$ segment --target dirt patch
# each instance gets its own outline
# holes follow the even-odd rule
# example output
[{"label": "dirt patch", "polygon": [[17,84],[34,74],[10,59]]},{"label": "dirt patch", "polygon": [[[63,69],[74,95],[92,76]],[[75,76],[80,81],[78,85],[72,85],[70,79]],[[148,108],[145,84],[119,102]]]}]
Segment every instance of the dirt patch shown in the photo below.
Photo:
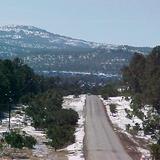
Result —
[{"label": "dirt patch", "polygon": [[2,157],[4,158],[0,158],[0,160],[13,160],[11,158],[7,157]]},{"label": "dirt patch", "polygon": [[32,150],[26,149],[7,149],[4,151],[4,155],[6,156],[1,157],[0,160],[10,160],[14,159],[19,160],[24,160],[22,159],[27,160],[27,159],[30,160],[68,160],[67,156],[67,152],[63,151],[55,152],[53,148],[53,151],[52,148],[48,154],[44,156],[43,154],[43,156],[39,155],[34,155],[32,154]]},{"label": "dirt patch", "polygon": [[5,156],[1,157],[2,160],[5,159],[29,159],[32,153],[32,151],[28,149],[17,149],[9,148],[5,148],[3,151],[3,155]]},{"label": "dirt patch", "polygon": [[134,160],[140,160],[141,156],[142,156],[140,152],[137,150],[138,144],[136,143],[128,137],[125,133],[121,132],[118,130],[116,130],[116,134],[117,134],[123,146],[130,157]]}]

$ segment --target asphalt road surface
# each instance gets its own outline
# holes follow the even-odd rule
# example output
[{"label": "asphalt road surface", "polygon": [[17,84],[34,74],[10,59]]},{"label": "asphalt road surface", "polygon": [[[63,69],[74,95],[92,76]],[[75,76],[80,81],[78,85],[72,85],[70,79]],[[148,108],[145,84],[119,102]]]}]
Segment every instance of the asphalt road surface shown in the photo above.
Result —
[{"label": "asphalt road surface", "polygon": [[112,128],[109,123],[102,103],[100,99],[96,96],[90,95],[91,96],[87,96],[86,102],[85,115],[86,120],[85,125],[85,129],[86,133],[85,137],[86,153],[86,160],[130,160],[132,159],[128,156],[120,142],[120,141],[112,129]]}]

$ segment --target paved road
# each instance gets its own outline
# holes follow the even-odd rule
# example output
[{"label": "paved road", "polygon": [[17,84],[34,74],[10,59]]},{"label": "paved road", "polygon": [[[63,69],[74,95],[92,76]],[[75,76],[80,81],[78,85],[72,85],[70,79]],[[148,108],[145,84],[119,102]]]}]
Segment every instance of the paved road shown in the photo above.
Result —
[{"label": "paved road", "polygon": [[107,119],[105,111],[101,101],[97,96],[94,96],[90,95],[92,96],[87,96],[86,103],[85,114],[86,112],[86,124],[85,122],[86,134],[85,138],[86,146],[86,160],[131,160],[131,158],[127,155],[120,142],[116,135],[112,129]]}]

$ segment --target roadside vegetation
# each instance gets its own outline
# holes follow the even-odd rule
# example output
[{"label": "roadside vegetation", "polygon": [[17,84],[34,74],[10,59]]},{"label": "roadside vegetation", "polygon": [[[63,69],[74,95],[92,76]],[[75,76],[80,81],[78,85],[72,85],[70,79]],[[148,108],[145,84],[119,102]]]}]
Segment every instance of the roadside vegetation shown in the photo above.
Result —
[{"label": "roadside vegetation", "polygon": [[105,84],[107,85],[101,87],[99,90],[99,94],[103,96],[102,97],[106,100],[110,97],[118,96],[119,92],[118,92],[116,84],[110,83],[109,84]]},{"label": "roadside vegetation", "polygon": [[[49,143],[51,145],[55,148],[55,150],[71,143],[74,142],[74,134],[75,126],[78,120],[78,114],[73,110],[62,109],[63,96],[68,94],[79,93],[81,92],[79,85],[73,83],[69,83],[57,77],[53,78],[54,77],[45,77],[35,74],[33,70],[22,62],[20,59],[17,58],[13,60],[0,60],[0,118],[3,118],[3,113],[12,110],[18,104],[23,104],[28,106],[25,111],[27,115],[31,117],[33,121],[33,126],[38,130],[43,130],[47,135],[50,140]],[[23,133],[18,133],[13,131],[9,133],[5,136],[5,140],[11,147],[20,148],[25,147],[32,148],[36,142],[34,138],[23,135]]]},{"label": "roadside vegetation", "polygon": [[108,106],[110,106],[110,110],[112,114],[112,115],[117,113],[117,109],[116,106],[117,108],[116,104],[113,104],[113,103]]},{"label": "roadside vegetation", "polygon": [[22,149],[24,147],[26,147],[32,149],[33,147],[36,143],[36,139],[31,136],[30,136],[23,134],[18,133],[14,131],[10,131],[12,132],[6,134],[5,136],[5,140],[7,143],[8,144],[12,146],[10,147]]},{"label": "roadside vegetation", "polygon": [[33,122],[33,126],[38,129],[46,131],[48,138],[52,141],[48,143],[56,149],[63,147],[68,144],[74,142],[74,129],[76,124],[78,120],[78,113],[71,109],[62,109],[62,103],[63,101],[62,96],[60,93],[56,92],[53,90],[49,90],[45,92],[37,95],[31,99],[29,103],[29,107],[26,108],[26,114],[32,118]]},{"label": "roadside vegetation", "polygon": [[[123,79],[125,83],[127,91],[128,92],[129,92],[131,97],[132,97],[131,107],[133,110],[133,115],[135,115],[140,118],[143,122],[143,126],[144,132],[147,135],[151,135],[152,138],[157,141],[157,144],[155,144],[151,145],[151,152],[154,160],[159,160],[160,154],[160,100],[160,48],[159,46],[154,48],[150,54],[146,56],[142,55],[143,54],[136,53],[130,62],[129,65],[124,67],[122,71],[123,75]],[[137,123],[134,129],[134,131],[138,131],[140,128]],[[130,112],[127,116],[131,116]],[[128,130],[129,130],[130,126],[127,126]]]},{"label": "roadside vegetation", "polygon": [[[152,157],[155,160],[159,160],[160,154],[160,45],[152,49],[151,54],[145,55],[139,53],[135,53],[128,65],[123,67],[122,72],[122,81],[118,81],[115,83],[109,83],[103,86],[98,89],[98,93],[101,95],[104,100],[106,100],[110,97],[122,96],[122,100],[124,99],[129,102],[131,99],[130,109],[125,108],[126,116],[128,119],[132,120],[135,116],[139,118],[142,122],[141,127],[139,123],[137,123],[133,126],[126,124],[126,129],[130,134],[135,135],[139,135],[137,134],[143,130],[145,135],[149,135],[156,143],[149,146],[151,151]],[[116,115],[116,104],[111,104],[109,105],[112,116]]]}]

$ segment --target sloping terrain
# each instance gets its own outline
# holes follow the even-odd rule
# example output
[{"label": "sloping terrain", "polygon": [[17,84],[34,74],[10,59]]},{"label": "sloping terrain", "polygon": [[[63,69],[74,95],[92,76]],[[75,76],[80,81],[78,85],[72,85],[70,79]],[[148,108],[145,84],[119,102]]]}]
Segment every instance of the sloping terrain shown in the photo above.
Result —
[{"label": "sloping terrain", "polygon": [[23,59],[25,63],[29,64],[31,67],[37,71],[62,71],[83,72],[96,73],[115,74],[119,74],[122,66],[126,65],[132,56],[136,52],[140,52],[145,54],[150,52],[151,48],[145,47],[135,47],[123,45],[115,45],[103,44],[76,39],[55,34],[49,32],[32,26],[20,26],[13,25],[9,26],[4,26],[0,27],[0,58],[10,58],[19,57]]}]

